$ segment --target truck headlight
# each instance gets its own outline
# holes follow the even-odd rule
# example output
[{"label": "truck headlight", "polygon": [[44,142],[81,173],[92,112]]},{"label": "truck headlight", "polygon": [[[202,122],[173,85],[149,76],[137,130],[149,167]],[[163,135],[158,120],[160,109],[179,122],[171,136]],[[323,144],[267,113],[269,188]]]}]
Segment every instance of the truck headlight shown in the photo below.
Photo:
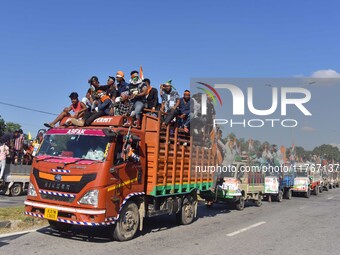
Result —
[{"label": "truck headlight", "polygon": [[33,184],[30,182],[28,188],[28,194],[29,196],[33,196],[36,197],[37,195],[36,191]]},{"label": "truck headlight", "polygon": [[99,191],[97,190],[91,190],[87,192],[86,192],[84,196],[80,199],[78,203],[80,204],[84,204],[89,205],[98,206],[98,197]]}]

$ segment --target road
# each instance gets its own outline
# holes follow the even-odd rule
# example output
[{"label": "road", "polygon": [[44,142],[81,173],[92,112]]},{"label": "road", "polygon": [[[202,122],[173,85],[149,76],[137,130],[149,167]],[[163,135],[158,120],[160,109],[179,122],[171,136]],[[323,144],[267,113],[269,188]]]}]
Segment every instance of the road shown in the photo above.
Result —
[{"label": "road", "polygon": [[78,227],[73,227],[72,232],[61,234],[47,227],[34,232],[0,239],[0,254],[79,254],[84,255],[89,254],[93,255],[104,254],[149,254],[184,254],[188,255],[195,254],[271,254],[319,254],[339,254],[340,246],[338,239],[340,235],[340,189],[335,189],[310,198],[295,197],[291,200],[285,200],[281,203],[273,202],[264,202],[260,208],[248,204],[244,211],[237,211],[224,205],[215,205],[210,209],[200,204],[198,220],[189,226],[177,226],[173,216],[165,216],[149,219],[145,222],[146,228],[137,238],[127,242],[113,242],[109,240],[104,228],[93,229]]},{"label": "road", "polygon": [[24,201],[26,200],[26,195],[22,195],[15,197],[13,197],[7,196],[2,193],[0,193],[0,208],[5,207],[15,206],[19,206],[24,205]]}]

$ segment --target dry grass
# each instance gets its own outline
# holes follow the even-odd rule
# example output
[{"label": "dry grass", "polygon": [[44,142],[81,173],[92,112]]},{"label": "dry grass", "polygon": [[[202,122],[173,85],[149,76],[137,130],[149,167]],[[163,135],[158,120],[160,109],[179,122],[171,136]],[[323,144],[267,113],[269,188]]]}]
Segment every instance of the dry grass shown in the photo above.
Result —
[{"label": "dry grass", "polygon": [[33,229],[45,226],[49,225],[48,224],[46,220],[30,217],[25,216],[24,213],[24,206],[21,206],[17,207],[12,207],[0,208],[0,221],[11,221],[11,227],[7,228],[0,228],[0,234],[2,234],[21,231]]}]

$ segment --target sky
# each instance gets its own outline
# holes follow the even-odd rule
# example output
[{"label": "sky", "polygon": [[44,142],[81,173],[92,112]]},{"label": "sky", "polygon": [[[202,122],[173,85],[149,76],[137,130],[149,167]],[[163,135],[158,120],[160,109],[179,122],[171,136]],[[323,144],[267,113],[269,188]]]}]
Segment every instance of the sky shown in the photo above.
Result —
[{"label": "sky", "polygon": [[[336,0],[324,1],[306,0],[266,1],[262,0],[252,1],[200,1],[91,1],[85,0],[61,1],[20,1],[1,1],[0,30],[1,35],[0,44],[0,115],[7,122],[13,122],[21,124],[25,133],[34,133],[43,126],[43,122],[50,122],[55,116],[42,113],[29,111],[2,104],[8,103],[57,114],[65,107],[70,105],[69,95],[73,90],[83,96],[88,88],[87,80],[93,75],[98,76],[101,84],[105,84],[108,77],[122,69],[128,76],[130,71],[143,66],[144,76],[150,78],[154,87],[170,79],[181,95],[190,85],[190,80],[194,77],[235,77],[239,78],[280,77],[305,77],[314,76],[339,77],[340,65],[337,54],[340,50],[340,17],[338,13],[340,5]],[[324,143],[340,144],[340,138],[336,135],[340,120],[334,108],[333,132],[322,131],[322,126],[329,126],[326,122],[317,129],[323,134],[322,139],[314,133],[315,142],[304,140],[298,141],[299,145],[311,148]],[[335,103],[338,95],[329,93],[325,97]],[[277,143],[287,143],[286,137],[282,134]],[[325,105],[326,101],[319,101],[320,105]]]}]

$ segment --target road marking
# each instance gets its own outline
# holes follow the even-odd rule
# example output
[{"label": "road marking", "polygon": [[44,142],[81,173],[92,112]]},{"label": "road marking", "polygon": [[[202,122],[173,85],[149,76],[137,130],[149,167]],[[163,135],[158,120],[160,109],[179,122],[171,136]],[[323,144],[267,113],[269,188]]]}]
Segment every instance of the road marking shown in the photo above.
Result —
[{"label": "road marking", "polygon": [[29,230],[18,232],[14,232],[6,234],[4,234],[0,235],[0,239],[12,236],[25,234],[28,233],[36,232],[38,230],[47,227],[45,226],[43,227],[42,227],[35,229]]},{"label": "road marking", "polygon": [[246,231],[250,229],[254,228],[266,223],[265,221],[260,221],[262,222],[259,222],[250,226],[239,230],[228,234],[226,235],[229,237],[233,236]]},{"label": "road marking", "polygon": [[329,200],[334,198],[334,196],[331,196],[327,198]]}]

